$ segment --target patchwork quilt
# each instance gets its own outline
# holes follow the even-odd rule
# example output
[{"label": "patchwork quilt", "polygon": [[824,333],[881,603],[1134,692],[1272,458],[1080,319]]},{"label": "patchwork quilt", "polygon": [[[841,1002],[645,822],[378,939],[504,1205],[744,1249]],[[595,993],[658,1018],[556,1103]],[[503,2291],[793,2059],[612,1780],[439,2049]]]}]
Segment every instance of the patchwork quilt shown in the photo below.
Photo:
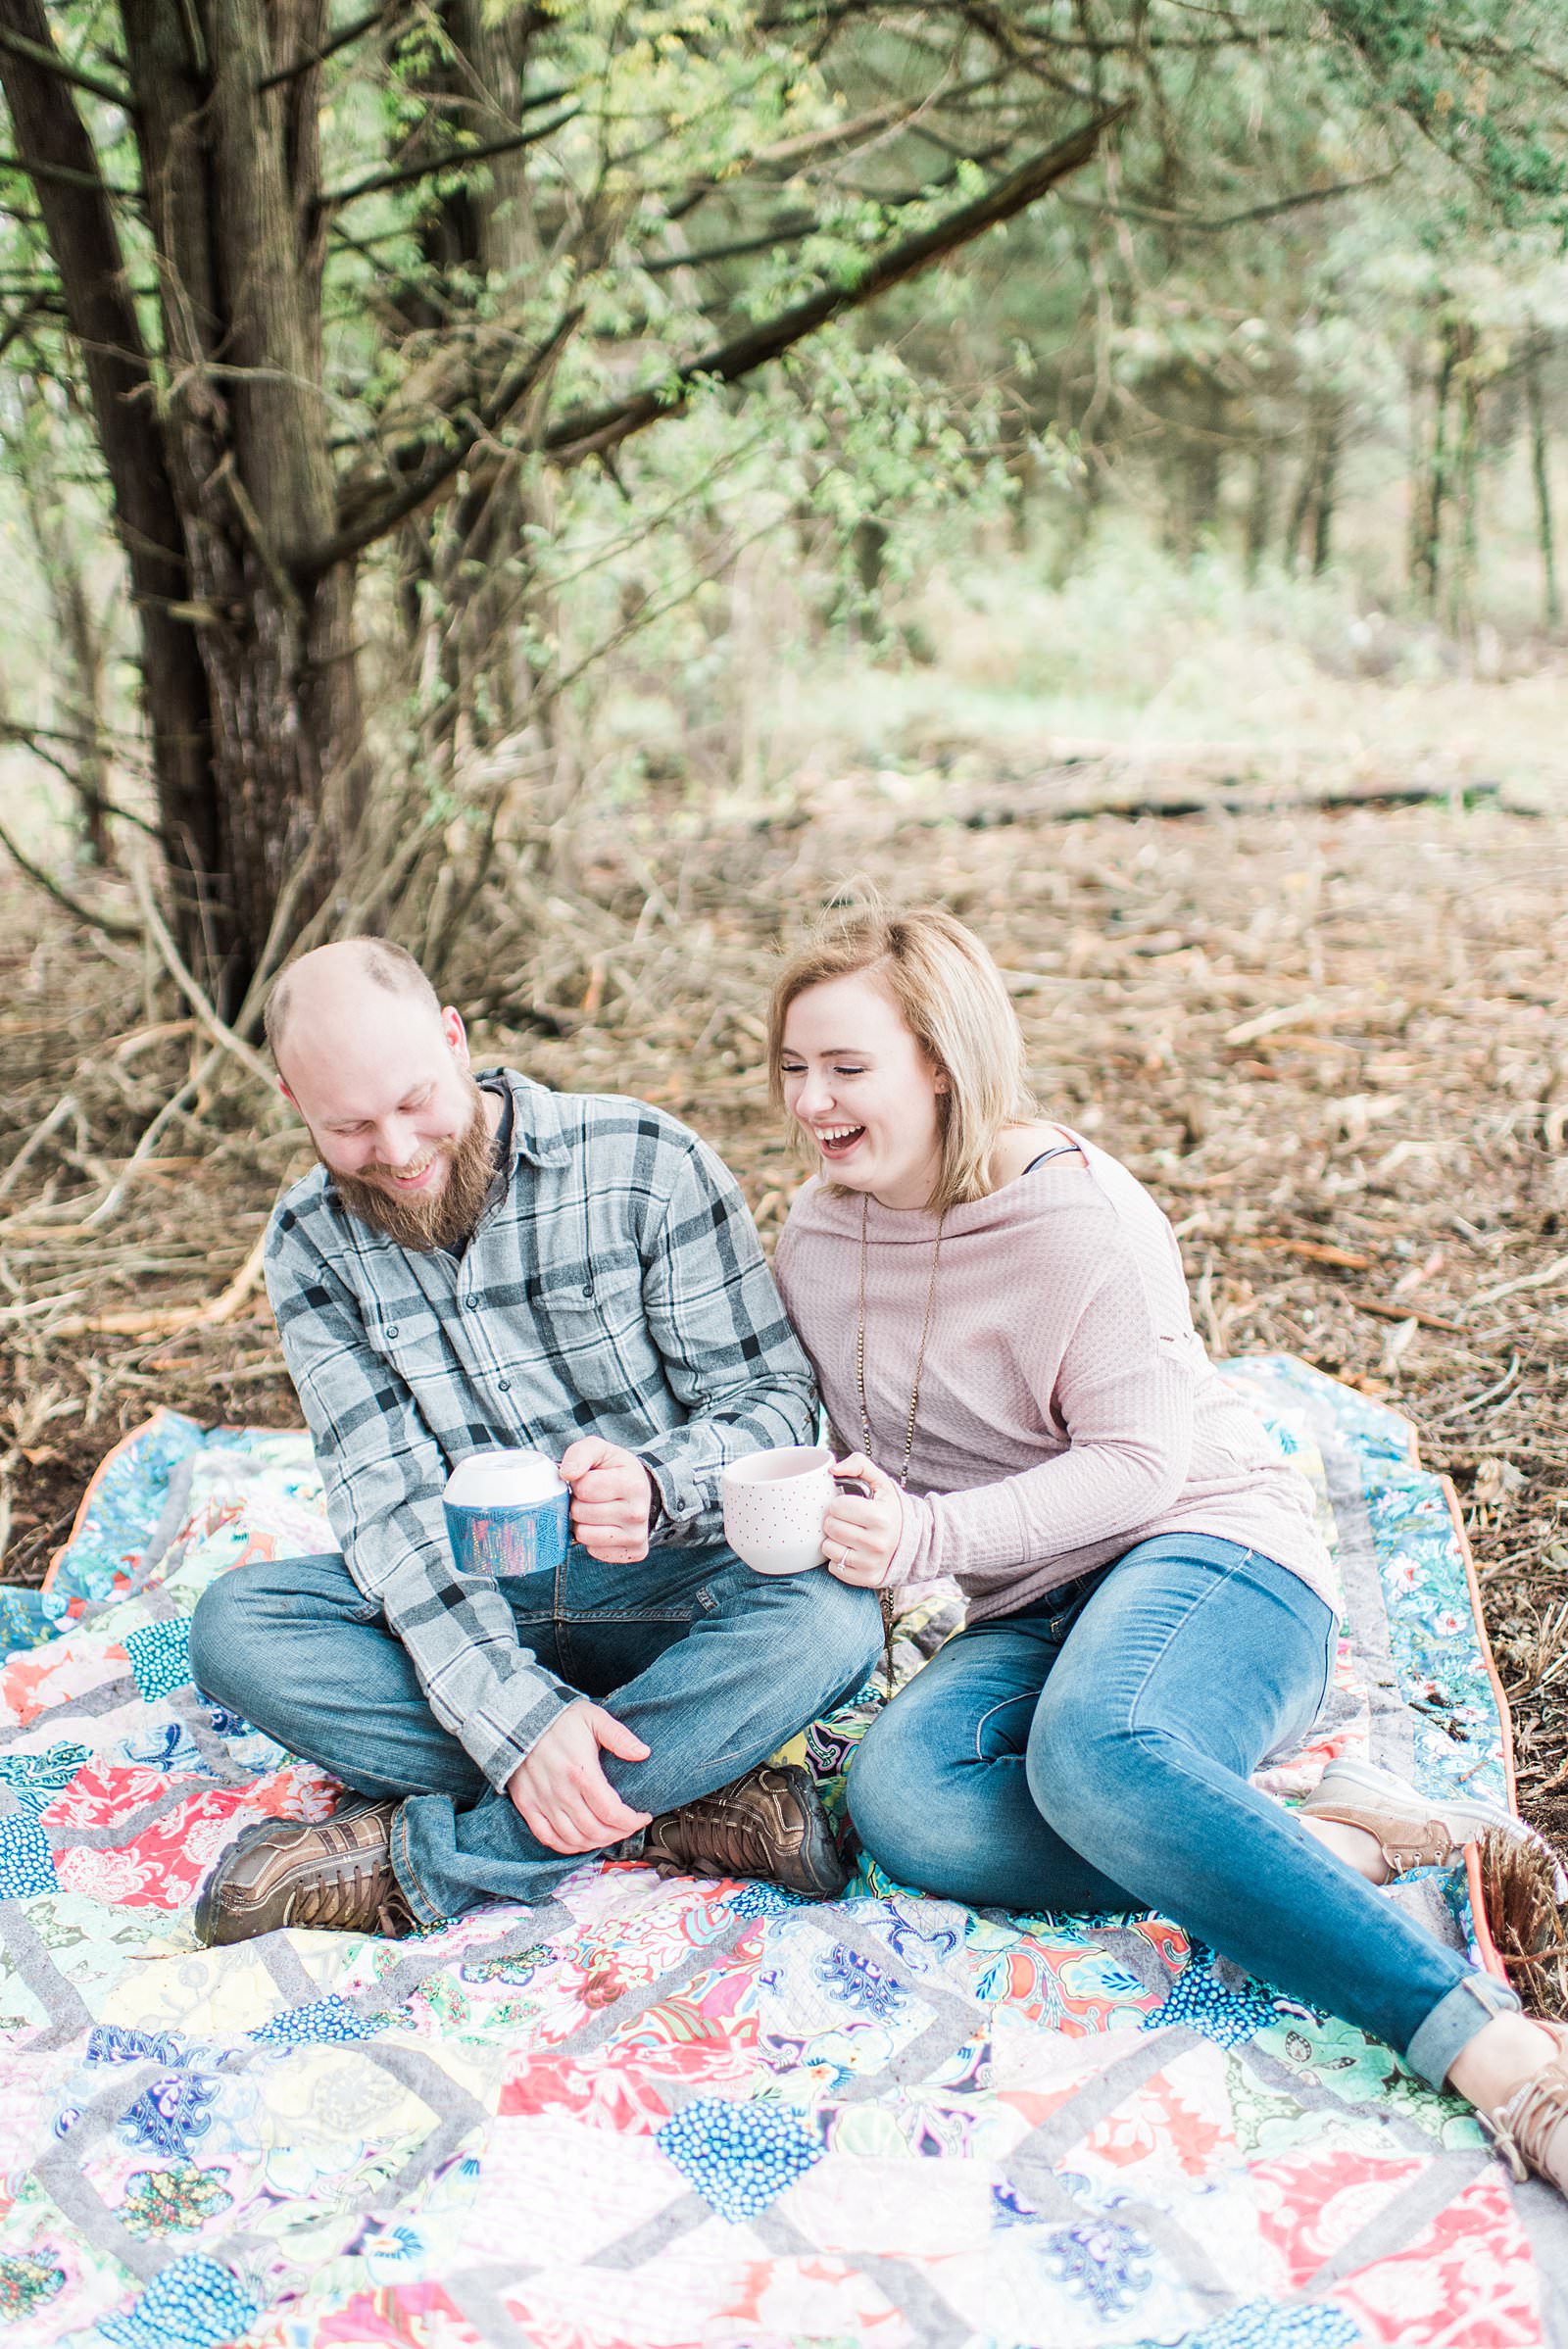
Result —
[{"label": "patchwork quilt", "polygon": [[[492,1907],[405,1942],[302,1932],[210,1952],[191,1933],[195,1888],[217,1854],[253,1820],[325,1816],[336,1787],[190,1685],[187,1625],[202,1589],[237,1563],[331,1546],[305,1437],[203,1428],[161,1412],[105,1461],[44,1592],[0,1593],[0,2343],[126,2349],[504,2349],[1071,2348],[1080,2343],[1197,2349],[1344,2349],[1376,2342],[1490,2349],[1568,2341],[1568,2224],[1545,2187],[1513,2187],[1464,2107],[1424,2087],[1386,2047],[1244,1977],[1166,1920],[981,1914],[897,1886],[865,1863],[843,1901],[809,1906],[757,1882],[662,1881],[637,1864],[584,1863],[547,1908]],[[1348,1625],[1335,1690],[1308,1742],[1266,1781],[1287,1799],[1307,1791],[1331,1754],[1365,1751],[1431,1787],[1511,1797],[1507,1729],[1448,1489],[1419,1466],[1403,1421],[1291,1358],[1233,1363],[1226,1371],[1314,1484],[1344,1578]],[[795,1741],[832,1799],[877,1699],[867,1695]],[[1477,1942],[1460,1873],[1398,1887],[1436,1932]],[[902,1626],[900,1671],[913,1670],[956,1618],[940,1594]]]}]

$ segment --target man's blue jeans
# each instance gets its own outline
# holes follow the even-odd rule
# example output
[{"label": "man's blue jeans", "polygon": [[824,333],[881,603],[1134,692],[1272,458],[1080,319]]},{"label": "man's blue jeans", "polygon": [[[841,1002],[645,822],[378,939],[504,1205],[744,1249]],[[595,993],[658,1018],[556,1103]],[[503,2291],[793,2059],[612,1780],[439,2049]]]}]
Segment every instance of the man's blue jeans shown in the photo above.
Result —
[{"label": "man's blue jeans", "polygon": [[[656,1548],[635,1565],[605,1565],[574,1544],[560,1572],[504,1581],[522,1643],[562,1682],[599,1701],[649,1745],[649,1758],[637,1764],[603,1755],[605,1773],[629,1805],[658,1816],[730,1782],[863,1684],[882,1643],[876,1597],[818,1572],[769,1578],[754,1574],[725,1547]],[[564,1855],[535,1840],[506,1793],[495,1790],[428,1708],[407,1651],[336,1554],[240,1566],[211,1586],[198,1604],[190,1635],[196,1685],[298,1753],[368,1796],[402,1796],[391,1849],[398,1882],[416,1918],[429,1924],[492,1898],[538,1903],[588,1855]]]},{"label": "man's blue jeans", "polygon": [[1248,1781],[1262,1758],[1304,1734],[1324,1698],[1336,1647],[1332,1610],[1297,1577],[1260,1554],[1209,1537],[1175,1535],[1142,1542],[1109,1567],[955,1638],[873,1723],[851,1765],[848,1803],[864,1846],[893,1878],[953,1898],[1029,1913],[1154,1908],[1265,1982],[1377,2034],[1435,2084],[1494,2012],[1518,2005],[1511,1992],[1433,1938]]}]

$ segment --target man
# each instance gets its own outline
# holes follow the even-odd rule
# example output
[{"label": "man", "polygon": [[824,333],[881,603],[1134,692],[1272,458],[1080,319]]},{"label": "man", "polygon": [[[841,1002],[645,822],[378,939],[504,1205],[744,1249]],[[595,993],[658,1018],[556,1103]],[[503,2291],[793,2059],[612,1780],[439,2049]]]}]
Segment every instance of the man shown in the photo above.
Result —
[{"label": "man", "polygon": [[[610,1849],[706,1873],[761,1873],[813,1895],[840,1890],[845,1874],[806,1772],[757,1767],[784,1738],[860,1685],[880,1644],[877,1600],[823,1574],[758,1578],[721,1545],[717,1484],[725,1462],[755,1448],[812,1440],[813,1388],[734,1181],[689,1130],[651,1106],[617,1097],[558,1095],[508,1069],[471,1076],[463,1022],[401,949],[365,939],[317,949],[281,974],[267,1018],[282,1089],[307,1123],[321,1163],[275,1209],[265,1265],[285,1357],[313,1436],[340,1554],[236,1568],[205,1592],[191,1628],[192,1674],[201,1688],[368,1797],[323,1824],[254,1828],[217,1863],[197,1912],[201,1938],[228,1942],[289,1924],[402,1932],[495,1898],[543,1900],[585,1852]],[[549,1451],[570,1489],[571,1551],[559,1573],[498,1581],[458,1567],[444,1530],[443,1486],[460,1457],[500,1444]]]}]

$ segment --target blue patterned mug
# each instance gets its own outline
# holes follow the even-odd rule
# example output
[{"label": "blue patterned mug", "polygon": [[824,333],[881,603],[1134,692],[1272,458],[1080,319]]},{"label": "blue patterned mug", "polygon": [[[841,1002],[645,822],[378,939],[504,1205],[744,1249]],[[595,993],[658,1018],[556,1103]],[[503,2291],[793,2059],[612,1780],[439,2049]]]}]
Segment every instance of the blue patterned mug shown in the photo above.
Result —
[{"label": "blue patterned mug", "polygon": [[534,1450],[497,1447],[472,1453],[464,1459],[450,1477],[444,1494],[445,1519],[455,1561],[462,1571],[493,1577],[516,1577],[554,1571],[565,1558],[569,1538],[569,1491],[547,1456]]}]

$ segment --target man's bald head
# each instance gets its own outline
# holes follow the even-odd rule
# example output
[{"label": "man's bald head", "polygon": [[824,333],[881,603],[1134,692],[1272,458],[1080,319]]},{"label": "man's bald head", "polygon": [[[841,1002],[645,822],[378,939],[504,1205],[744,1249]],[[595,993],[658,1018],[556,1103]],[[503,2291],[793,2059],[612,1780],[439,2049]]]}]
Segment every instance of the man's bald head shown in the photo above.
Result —
[{"label": "man's bald head", "polygon": [[264,1013],[265,1033],[275,1062],[282,1069],[280,1045],[290,1023],[304,1015],[338,1019],[353,1001],[368,992],[372,992],[401,997],[439,1023],[442,1009],[435,989],[413,955],[396,943],[373,936],[327,944],[307,954],[281,971],[270,992]]},{"label": "man's bald head", "polygon": [[271,990],[265,1018],[282,1089],[301,1114],[348,1210],[409,1248],[455,1245],[472,1229],[481,1210],[493,1168],[493,1135],[501,1113],[498,1098],[480,1093],[468,1071],[468,1051],[463,1021],[454,1007],[444,1005],[413,957],[383,939],[359,939],[318,948],[289,966]]}]

